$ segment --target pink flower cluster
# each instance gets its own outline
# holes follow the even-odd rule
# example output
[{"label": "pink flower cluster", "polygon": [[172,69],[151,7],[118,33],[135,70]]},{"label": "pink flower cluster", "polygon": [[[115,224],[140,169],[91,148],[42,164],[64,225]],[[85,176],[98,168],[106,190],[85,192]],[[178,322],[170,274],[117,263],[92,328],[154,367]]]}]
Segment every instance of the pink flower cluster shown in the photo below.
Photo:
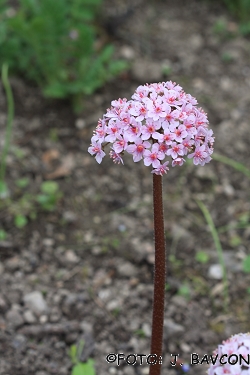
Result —
[{"label": "pink flower cluster", "polygon": [[212,130],[208,130],[208,122],[206,114],[201,108],[197,108],[197,102],[195,98],[185,93],[181,87],[175,83],[169,81],[160,83],[148,84],[138,87],[130,100],[124,99],[115,100],[111,102],[111,107],[99,122],[91,140],[91,146],[87,149],[91,155],[95,155],[96,161],[100,163],[105,155],[104,148],[107,144],[112,144],[110,155],[115,163],[123,163],[122,157],[125,151],[132,155],[135,163],[142,160],[146,166],[152,166],[152,172],[160,175],[167,174],[169,161],[163,161],[168,155],[172,160],[172,166],[181,165],[185,162],[184,157],[192,158],[195,165],[203,165],[211,160],[214,139]]},{"label": "pink flower cluster", "polygon": [[222,343],[213,353],[214,363],[210,367],[208,371],[208,375],[250,375],[250,333],[240,334],[235,335],[230,338]]}]

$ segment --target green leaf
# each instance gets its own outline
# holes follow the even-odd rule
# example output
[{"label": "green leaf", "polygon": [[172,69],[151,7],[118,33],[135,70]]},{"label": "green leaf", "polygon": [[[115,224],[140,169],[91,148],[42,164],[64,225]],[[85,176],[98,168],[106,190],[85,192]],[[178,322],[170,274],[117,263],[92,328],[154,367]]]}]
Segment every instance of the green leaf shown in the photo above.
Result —
[{"label": "green leaf", "polygon": [[24,216],[20,214],[21,215],[16,215],[14,219],[15,226],[20,229],[24,227],[28,222],[27,218]]},{"label": "green leaf", "polygon": [[190,288],[187,284],[184,284],[180,286],[178,290],[178,295],[185,297],[186,299],[190,299],[190,293],[191,295]]},{"label": "green leaf", "polygon": [[57,182],[53,181],[46,181],[41,184],[41,191],[45,194],[49,195],[53,195],[59,190],[59,186]]},{"label": "green leaf", "polygon": [[199,263],[204,263],[204,264],[208,262],[209,258],[209,255],[204,251],[198,251],[195,256],[196,261],[201,262]]},{"label": "green leaf", "polygon": [[0,241],[3,241],[7,238],[7,234],[5,230],[4,229],[0,229]]},{"label": "green leaf", "polygon": [[250,255],[248,255],[243,261],[243,271],[247,273],[250,273]]},{"label": "green leaf", "polygon": [[69,354],[71,359],[72,363],[77,363],[77,347],[74,343],[74,345],[71,345]]},{"label": "green leaf", "polygon": [[85,363],[81,363],[81,362],[77,364],[73,367],[71,375],[95,375],[94,362],[92,359],[90,359]]},{"label": "green leaf", "polygon": [[15,181],[17,182],[15,182],[18,187],[23,188],[27,187],[30,181],[28,180],[30,179],[25,177],[17,180]]}]

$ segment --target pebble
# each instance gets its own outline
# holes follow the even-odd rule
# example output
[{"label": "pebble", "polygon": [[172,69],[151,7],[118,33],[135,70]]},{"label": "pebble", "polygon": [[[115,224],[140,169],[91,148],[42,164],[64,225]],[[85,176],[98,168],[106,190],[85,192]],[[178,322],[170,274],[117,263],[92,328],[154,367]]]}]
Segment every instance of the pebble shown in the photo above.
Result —
[{"label": "pebble", "polygon": [[4,272],[4,266],[2,262],[0,262],[0,274],[1,276]]},{"label": "pebble", "polygon": [[143,323],[142,325],[142,329],[146,337],[151,337],[151,328],[150,324],[147,323]]},{"label": "pebble", "polygon": [[145,81],[145,78],[149,83],[152,82],[157,82],[161,81],[162,77],[162,64],[159,62],[157,62],[145,59],[136,59],[132,65],[132,73],[133,77],[139,81]]},{"label": "pebble", "polygon": [[39,316],[43,313],[47,311],[47,304],[41,292],[39,291],[33,291],[33,292],[26,294],[24,297],[25,306],[29,309],[34,313]]},{"label": "pebble", "polygon": [[120,53],[122,57],[128,60],[133,60],[135,57],[135,50],[131,47],[127,45],[125,45],[120,48]]},{"label": "pebble", "polygon": [[76,118],[75,124],[76,128],[80,130],[84,128],[86,125],[86,121],[83,119],[82,118],[78,118],[77,120]]},{"label": "pebble", "polygon": [[213,264],[209,266],[208,273],[208,277],[211,279],[219,280],[223,278],[223,270],[220,264]]},{"label": "pebble", "polygon": [[22,347],[23,347],[27,340],[25,336],[21,334],[17,334],[14,338],[12,342],[12,346],[16,349],[18,349]]},{"label": "pebble", "polygon": [[36,318],[33,313],[32,311],[28,310],[27,310],[23,313],[24,321],[29,324],[34,324],[36,322]]},{"label": "pebble", "polygon": [[74,263],[78,263],[80,259],[75,253],[73,250],[67,250],[65,253],[65,258],[68,262],[73,264]]},{"label": "pebble", "polygon": [[7,312],[6,317],[7,320],[15,329],[23,325],[24,324],[24,320],[21,314],[15,309],[12,309]]},{"label": "pebble", "polygon": [[47,247],[50,247],[54,245],[55,241],[54,239],[50,238],[44,238],[43,241],[43,245]]},{"label": "pebble", "polygon": [[7,270],[12,271],[14,271],[20,268],[20,258],[18,257],[13,257],[9,259],[8,259],[6,263],[6,266]]},{"label": "pebble", "polygon": [[121,303],[117,300],[112,300],[108,302],[106,306],[106,307],[108,311],[112,311],[120,308],[121,307]]},{"label": "pebble", "polygon": [[7,303],[3,296],[0,295],[0,312],[5,312],[7,309]]},{"label": "pebble", "polygon": [[176,306],[185,308],[187,304],[187,302],[185,298],[185,297],[178,295],[174,295],[171,299],[171,303],[172,303]]},{"label": "pebble", "polygon": [[183,326],[174,322],[172,319],[164,319],[164,326],[166,330],[166,334],[168,338],[176,336],[178,337],[182,334],[183,334],[185,330]]},{"label": "pebble", "polygon": [[41,315],[39,319],[40,323],[43,324],[47,323],[48,321],[48,316],[46,315]]},{"label": "pebble", "polygon": [[118,266],[118,274],[119,272],[120,276],[131,277],[136,275],[137,273],[137,269],[133,264],[129,262],[123,261]]}]

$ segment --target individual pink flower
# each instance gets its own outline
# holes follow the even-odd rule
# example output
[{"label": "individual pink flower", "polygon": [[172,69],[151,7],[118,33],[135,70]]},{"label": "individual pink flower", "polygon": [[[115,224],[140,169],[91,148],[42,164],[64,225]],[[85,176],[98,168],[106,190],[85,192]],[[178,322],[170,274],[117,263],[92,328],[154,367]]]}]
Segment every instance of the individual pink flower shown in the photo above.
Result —
[{"label": "individual pink flower", "polygon": [[177,127],[174,125],[170,125],[170,129],[174,134],[174,138],[176,142],[180,142],[180,144],[183,140],[188,134],[184,125],[181,125]]},{"label": "individual pink flower", "polygon": [[175,159],[179,156],[177,155],[184,155],[183,149],[183,145],[181,144],[175,143],[177,142],[172,142],[171,146],[172,147],[167,150],[167,155],[169,155],[174,159]]},{"label": "individual pink flower", "polygon": [[144,120],[146,115],[147,115],[147,111],[146,107],[143,103],[137,102],[133,104],[129,110],[129,113],[134,116],[136,116],[136,121],[140,121]]},{"label": "individual pink flower", "polygon": [[175,134],[170,132],[169,128],[164,128],[164,132],[163,134],[159,134],[158,139],[159,142],[163,142],[164,141],[167,145],[171,145],[173,141],[175,138]]},{"label": "individual pink flower", "polygon": [[97,127],[95,131],[95,134],[93,135],[92,140],[97,141],[104,142],[106,134],[106,124],[104,120],[99,119]]},{"label": "individual pink flower", "polygon": [[147,140],[151,137],[155,139],[157,139],[159,136],[159,132],[157,131],[161,128],[161,124],[159,121],[147,120],[145,125],[142,126],[141,131],[141,137],[143,140]]},{"label": "individual pink flower", "polygon": [[117,141],[115,142],[114,143],[113,148],[116,153],[120,153],[127,149],[128,141],[128,137],[126,133],[125,132],[123,136],[119,134],[117,137]]},{"label": "individual pink flower", "polygon": [[206,162],[206,158],[210,156],[208,154],[205,150],[205,145],[200,146],[196,147],[194,153],[188,155],[188,158],[193,158],[193,163],[196,165],[204,165]]},{"label": "individual pink flower", "polygon": [[92,155],[96,155],[95,156],[96,161],[100,164],[102,160],[105,155],[105,153],[102,149],[101,143],[93,141],[91,146],[88,148],[88,152]]},{"label": "individual pink flower", "polygon": [[113,159],[114,163],[119,164],[121,163],[124,164],[123,160],[120,154],[116,152],[115,151],[115,150],[111,148],[110,155],[111,158]]},{"label": "individual pink flower", "polygon": [[169,111],[170,107],[167,103],[162,102],[162,98],[160,96],[159,98],[153,101],[148,101],[147,103],[148,113],[148,117],[153,119],[153,121],[157,121],[161,118],[167,117],[166,116]]},{"label": "individual pink flower", "polygon": [[163,152],[159,150],[159,145],[158,143],[154,143],[151,150],[145,150],[144,155],[144,163],[147,167],[148,166],[152,164],[153,168],[158,168],[160,164],[159,160],[163,160],[165,157],[164,153]]},{"label": "individual pink flower", "polygon": [[139,161],[143,158],[145,151],[145,149],[150,147],[151,146],[150,142],[141,140],[142,139],[138,138],[134,140],[134,144],[127,146],[126,150],[127,152],[132,154],[134,162],[138,162]]},{"label": "individual pink flower", "polygon": [[107,126],[105,141],[108,142],[115,142],[116,139],[118,134],[119,134],[119,126],[117,122],[113,120],[110,120],[110,123],[108,127]]},{"label": "individual pink flower", "polygon": [[187,136],[182,142],[183,147],[183,151],[184,155],[186,155],[191,151],[194,144],[194,140],[190,137],[192,136]]},{"label": "individual pink flower", "polygon": [[158,175],[159,175],[163,176],[161,175],[166,174],[169,169],[168,167],[169,161],[165,162],[164,164],[160,164],[157,168],[154,169],[150,172]]},{"label": "individual pink flower", "polygon": [[179,158],[177,158],[172,161],[172,166],[175,167],[176,165],[181,166],[182,166],[185,161],[183,158],[177,157]]}]

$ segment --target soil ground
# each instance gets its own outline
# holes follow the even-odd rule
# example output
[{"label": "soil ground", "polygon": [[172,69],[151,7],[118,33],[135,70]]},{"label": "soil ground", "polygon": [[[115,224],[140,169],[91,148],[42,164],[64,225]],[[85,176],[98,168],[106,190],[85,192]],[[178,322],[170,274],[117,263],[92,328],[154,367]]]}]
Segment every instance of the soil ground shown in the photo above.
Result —
[{"label": "soil ground", "polygon": [[[154,256],[152,198],[152,176],[149,169],[139,163],[135,165],[128,154],[124,166],[114,164],[107,156],[100,166],[87,152],[92,134],[98,120],[110,105],[111,100],[125,97],[130,98],[136,87],[147,82],[174,80],[195,97],[208,114],[210,125],[215,134],[215,153],[242,163],[250,169],[249,147],[250,133],[249,113],[250,97],[250,40],[238,33],[237,24],[217,2],[198,1],[167,0],[150,2],[132,2],[126,10],[114,7],[111,1],[106,1],[106,37],[116,45],[116,55],[128,60],[131,69],[86,100],[84,109],[80,115],[74,115],[69,102],[44,99],[37,88],[19,78],[11,78],[16,108],[12,146],[7,162],[7,180],[10,196],[1,202],[1,227],[8,235],[0,241],[0,375],[69,375],[73,366],[68,353],[71,346],[84,340],[85,344],[81,354],[81,361],[94,358],[97,375],[148,375],[148,365],[108,364],[106,360],[107,353],[150,354],[150,346]],[[164,195],[166,242],[168,254],[163,367],[162,374],[175,374],[182,371],[170,366],[171,354],[178,354],[190,365],[190,353],[198,353],[201,359],[206,353],[210,355],[221,341],[236,333],[250,331],[249,311],[250,303],[249,285],[250,273],[243,273],[242,262],[249,253],[250,222],[249,177],[216,159],[204,167],[197,167],[187,163],[184,167],[171,169],[164,178]],[[202,201],[207,207],[219,232],[225,261],[229,288],[229,309],[224,310],[225,290],[215,244],[196,200]],[[51,212],[44,210],[36,201],[42,182],[48,180],[56,180],[62,193]],[[2,141],[6,122],[6,104],[4,92],[1,87],[0,106],[0,128]],[[14,217],[19,214],[27,215],[28,222],[22,229],[14,225]],[[189,375],[206,373],[207,363],[190,367]],[[28,186],[21,188],[15,183],[23,177],[28,178]],[[198,253],[203,251],[203,262],[197,260]]]}]

